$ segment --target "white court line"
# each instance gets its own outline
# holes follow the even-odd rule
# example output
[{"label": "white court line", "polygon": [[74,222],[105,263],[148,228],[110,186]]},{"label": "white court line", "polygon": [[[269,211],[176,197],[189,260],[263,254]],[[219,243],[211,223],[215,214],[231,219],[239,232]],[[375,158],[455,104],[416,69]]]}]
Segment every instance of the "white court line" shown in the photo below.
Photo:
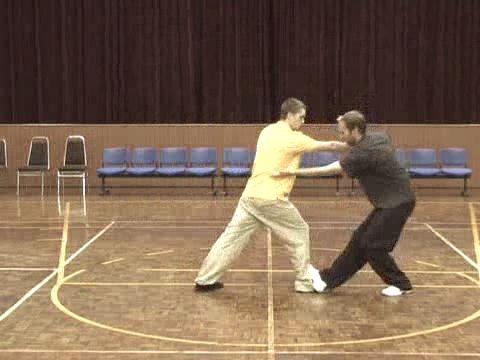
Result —
[{"label": "white court line", "polygon": [[[454,270],[449,271],[437,270],[402,270],[407,273],[428,274],[456,274],[459,272],[467,273],[476,274],[476,271]],[[266,270],[264,269],[229,269],[225,272],[234,272],[257,273],[265,273],[270,271],[273,273],[293,273],[295,270],[287,269]],[[141,268],[137,271],[163,272],[197,272],[201,269],[183,268],[182,269],[176,268]],[[360,270],[359,273],[374,273],[374,270]]]},{"label": "white court line", "polygon": [[[142,220],[115,220],[116,224],[147,223],[219,223],[227,225],[231,218],[225,219],[164,219]],[[360,218],[354,221],[350,220],[306,220],[308,224],[360,224],[365,218]],[[43,224],[38,226],[39,227],[43,226],[50,221],[43,220],[33,221],[0,221],[0,224],[4,223],[9,224]],[[433,221],[429,224],[438,225],[469,225],[472,223],[468,222]],[[86,223],[71,221],[70,224],[80,225],[84,225],[84,227],[93,227],[89,224],[101,223],[105,223],[105,221],[109,221],[112,219],[105,219],[103,220],[93,220]],[[407,224],[414,225],[412,224],[422,225],[425,223],[421,221],[408,221]],[[51,224],[59,226],[62,224]],[[99,226],[93,226],[94,228]],[[23,227],[17,227],[21,229]]]},{"label": "white court line", "polygon": [[[95,287],[108,286],[108,287],[115,286],[124,286],[147,287],[159,286],[164,287],[191,287],[195,284],[191,282],[185,283],[175,282],[169,283],[152,282],[148,283],[144,282],[133,283],[114,283],[110,282],[106,283],[86,282],[66,282],[62,284],[62,286],[66,285],[79,286],[91,286]],[[434,289],[438,288],[445,289],[479,289],[478,282],[475,282],[475,285],[438,285],[434,284],[420,285],[415,285],[415,288],[421,288]],[[348,288],[378,288],[385,287],[385,284],[348,284],[341,286]],[[245,287],[252,287],[252,288],[264,286],[264,283],[259,282],[257,283],[225,283],[224,286]],[[467,276],[463,276],[470,280]],[[459,274],[457,271],[455,274]]]},{"label": "white court line", "polygon": [[152,256],[164,254],[168,253],[172,253],[175,251],[173,250],[162,250],[164,251],[160,251],[151,253],[147,253],[146,256]]},{"label": "white court line", "polygon": [[[0,322],[6,318],[13,312],[23,303],[27,300],[37,291],[58,273],[59,269],[57,268],[50,274],[44,279],[31,289],[21,298],[13,305],[3,313],[0,317]],[[75,259],[79,254],[93,242],[106,232],[106,231],[112,227],[115,222],[113,221],[103,229],[67,259],[65,263],[65,266]]]},{"label": "white court line", "polygon": [[115,259],[103,262],[100,264],[104,265],[113,264],[111,263],[119,262],[124,260],[124,258],[117,258]]},{"label": "white court line", "polygon": [[[474,247],[476,256],[477,264],[480,264],[480,240],[478,232],[478,226],[475,213],[475,209],[472,203],[469,203],[469,208],[471,224],[471,229],[473,237],[474,243]],[[478,275],[480,281],[480,270]]]},{"label": "white court line", "polygon": [[441,267],[435,264],[422,261],[418,260],[415,261],[420,264],[425,265],[432,267],[438,268]]},{"label": "white court line", "polygon": [[450,247],[466,261],[476,269],[476,270],[480,272],[480,266],[472,260],[459,249],[438,232],[431,226],[427,223],[425,223],[425,226],[440,239]]},{"label": "white court line", "polygon": [[480,286],[480,281],[477,280],[462,272],[458,272],[457,275],[461,277],[465,278],[471,281],[479,286]]},{"label": "white court line", "polygon": [[[177,230],[181,229],[190,230],[198,230],[221,229],[225,228],[228,222],[223,223],[212,223],[209,225],[162,225],[163,224],[155,225],[117,225],[117,229],[140,229]],[[310,225],[310,230],[354,230],[359,223],[351,223],[351,226],[320,226]],[[445,228],[443,227],[438,230],[455,231],[470,231],[471,227],[451,227]],[[405,230],[412,231],[425,231],[424,227],[416,226],[411,226],[406,225]],[[90,229],[97,228],[100,226],[85,228],[87,227],[77,227],[71,226],[70,229]],[[57,230],[62,229],[59,227],[57,228],[39,228],[40,230]],[[15,229],[38,229],[37,228],[15,227]],[[414,225],[413,223],[408,225]]]},{"label": "white court line", "polygon": [[[124,283],[120,282],[116,283],[108,282],[65,282],[61,285],[88,286],[136,286],[141,287],[146,286],[144,287],[152,286],[179,287],[183,287],[187,286],[190,287],[194,286],[194,282],[183,283],[179,282],[175,283],[176,282],[152,282]],[[261,283],[225,283],[224,286],[245,287],[249,287],[260,286],[264,285]]]}]

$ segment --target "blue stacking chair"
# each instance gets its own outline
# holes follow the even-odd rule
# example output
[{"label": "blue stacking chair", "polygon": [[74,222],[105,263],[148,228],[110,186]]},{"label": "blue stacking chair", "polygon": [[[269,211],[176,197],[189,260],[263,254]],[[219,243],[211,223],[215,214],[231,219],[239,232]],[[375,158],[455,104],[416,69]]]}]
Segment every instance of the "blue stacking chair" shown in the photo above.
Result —
[{"label": "blue stacking chair", "polygon": [[102,167],[97,169],[97,174],[102,175],[113,175],[120,174],[126,171],[127,166],[128,162],[128,151],[126,147],[118,147],[116,148],[108,148],[104,149],[103,154]]},{"label": "blue stacking chair", "polygon": [[[312,160],[311,167],[319,167],[327,165],[339,160],[339,155],[337,152],[325,151],[320,151],[312,153]],[[336,178],[336,195],[339,196],[339,182],[342,175],[336,174],[337,175],[318,176],[324,178]],[[352,188],[353,186],[353,179],[352,181]]]},{"label": "blue stacking chair", "polygon": [[468,156],[467,152],[465,148],[446,148],[440,150],[440,160],[441,170],[442,177],[453,178],[464,178],[464,188],[461,194],[466,197],[467,193],[467,180],[472,176],[472,170],[468,166]]},{"label": "blue stacking chair", "polygon": [[177,176],[184,175],[187,165],[187,147],[168,147],[160,149],[159,161],[160,165],[155,171],[158,174],[164,176]]},{"label": "blue stacking chair", "polygon": [[425,178],[438,176],[441,172],[438,166],[436,154],[436,150],[432,148],[418,148],[414,149],[411,149],[408,154],[409,167],[408,171],[411,177],[425,177]]},{"label": "blue stacking chair", "polygon": [[191,149],[190,158],[190,167],[186,167],[185,173],[190,176],[205,177],[211,177],[211,188],[213,193],[215,194],[214,187],[214,180],[218,166],[217,153],[216,148],[212,147],[196,147]]},{"label": "blue stacking chair", "polygon": [[408,166],[407,156],[405,150],[400,148],[396,148],[398,149],[395,149],[395,155],[397,160],[402,167],[407,168]]},{"label": "blue stacking chair", "polygon": [[255,160],[256,154],[256,149],[252,149],[254,150],[249,150],[249,155],[250,157],[249,156],[250,166],[252,167]]},{"label": "blue stacking chair", "polygon": [[130,167],[127,168],[126,171],[129,175],[141,176],[150,175],[154,173],[156,168],[156,149],[153,147],[140,147],[133,149]]},{"label": "blue stacking chair", "polygon": [[224,155],[222,171],[223,181],[223,190],[225,195],[227,194],[226,187],[226,181],[227,177],[247,177],[251,175],[251,170],[250,166],[251,162],[251,153],[248,148],[238,147],[229,147],[224,149]]},{"label": "blue stacking chair", "polygon": [[312,153],[311,153],[306,152],[302,154],[301,162],[300,163],[300,167],[303,168],[307,168],[312,167]]},{"label": "blue stacking chair", "polygon": [[102,194],[105,194],[105,177],[125,174],[127,169],[129,153],[127,147],[117,147],[113,148],[106,148],[103,152],[102,167],[96,170],[97,174],[102,180]]}]

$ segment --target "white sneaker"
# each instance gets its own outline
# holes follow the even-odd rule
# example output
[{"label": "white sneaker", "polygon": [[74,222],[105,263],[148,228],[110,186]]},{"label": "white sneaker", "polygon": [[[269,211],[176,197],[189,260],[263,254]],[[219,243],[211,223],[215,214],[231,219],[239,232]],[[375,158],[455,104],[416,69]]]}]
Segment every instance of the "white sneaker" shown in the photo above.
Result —
[{"label": "white sneaker", "polygon": [[310,264],[309,263],[308,272],[313,281],[312,285],[315,291],[319,293],[324,291],[327,286],[327,284],[322,280],[320,275],[318,269],[315,268]]},{"label": "white sneaker", "polygon": [[395,286],[388,286],[388,287],[384,289],[381,291],[382,295],[391,297],[398,296],[408,293],[411,290],[402,290]]}]

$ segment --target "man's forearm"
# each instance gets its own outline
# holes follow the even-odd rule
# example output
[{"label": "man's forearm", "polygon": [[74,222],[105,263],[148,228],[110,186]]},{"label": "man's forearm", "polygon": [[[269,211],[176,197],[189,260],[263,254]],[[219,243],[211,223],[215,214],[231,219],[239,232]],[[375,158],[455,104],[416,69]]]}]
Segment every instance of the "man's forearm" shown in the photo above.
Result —
[{"label": "man's forearm", "polygon": [[335,162],[325,166],[320,167],[306,168],[299,169],[291,171],[291,173],[296,175],[313,176],[319,175],[322,176],[333,175],[338,174],[342,172],[342,169],[339,162],[337,161]]},{"label": "man's forearm", "polygon": [[317,141],[317,147],[313,150],[320,151],[339,151],[344,152],[342,151],[347,151],[351,148],[346,143],[337,141]]}]

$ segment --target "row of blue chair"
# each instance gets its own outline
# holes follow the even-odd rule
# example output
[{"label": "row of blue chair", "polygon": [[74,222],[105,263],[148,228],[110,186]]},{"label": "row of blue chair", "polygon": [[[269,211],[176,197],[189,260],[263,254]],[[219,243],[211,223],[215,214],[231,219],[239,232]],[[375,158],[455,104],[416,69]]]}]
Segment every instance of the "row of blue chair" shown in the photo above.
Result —
[{"label": "row of blue chair", "polygon": [[[214,179],[217,175],[218,165],[217,150],[212,147],[194,147],[189,150],[185,147],[170,147],[164,148],[140,147],[130,150],[126,147],[104,148],[102,166],[97,169],[97,174],[102,180],[102,192],[105,193],[105,183],[107,177],[211,177],[211,192],[215,194],[214,185]],[[245,178],[251,176],[251,169],[255,155],[255,150],[242,147],[228,147],[223,150],[223,163],[219,173],[223,178],[223,192],[227,195],[227,177]],[[339,159],[339,154],[332,152],[305,153],[302,159],[302,166],[307,167],[326,165]],[[340,174],[331,176],[319,176],[319,177],[336,179],[336,192],[339,193],[339,184]]]},{"label": "row of blue chair", "polygon": [[[135,148],[131,151],[125,147],[109,148],[104,150],[102,167],[97,169],[98,176],[102,178],[102,190],[105,191],[105,177],[150,177],[154,176],[175,177],[179,176],[204,177],[210,177],[212,192],[214,193],[214,179],[217,175],[218,167],[217,149],[213,147],[194,147],[189,150],[185,147],[169,147],[165,148],[143,147]],[[397,149],[396,153],[398,160],[404,164],[412,178],[464,178],[464,196],[467,191],[467,179],[471,177],[472,171],[467,165],[468,158],[466,150],[462,148],[446,148],[439,151],[439,162],[437,158],[437,151],[431,148],[408,149]],[[255,155],[255,151],[242,147],[229,147],[224,149],[221,172],[224,193],[227,194],[227,177],[247,177],[251,175],[251,168]],[[340,159],[340,153],[326,151],[303,154],[301,167],[307,167],[324,166]],[[339,193],[339,181],[342,175],[333,175],[331,176],[317,176],[321,178],[336,178],[336,192]]]},{"label": "row of blue chair", "polygon": [[405,165],[411,178],[422,178],[426,179],[439,178],[456,178],[464,180],[464,186],[461,194],[467,196],[467,181],[472,175],[472,169],[468,167],[468,155],[466,149],[462,148],[444,148],[439,150],[437,155],[437,150],[433,148],[416,148],[407,150],[401,149],[396,150],[397,159]]},{"label": "row of blue chair", "polygon": [[[168,147],[164,148],[140,147],[130,150],[126,147],[104,148],[102,166],[97,169],[97,174],[102,180],[102,191],[105,192],[105,178],[110,177],[150,177],[155,176],[162,177],[211,177],[211,191],[215,194],[214,185],[214,179],[217,174],[218,166],[217,150],[213,147],[193,147],[190,151],[185,147]],[[224,157],[222,171],[223,176],[242,177],[250,176],[255,152],[245,148],[233,147],[224,149]]]}]

